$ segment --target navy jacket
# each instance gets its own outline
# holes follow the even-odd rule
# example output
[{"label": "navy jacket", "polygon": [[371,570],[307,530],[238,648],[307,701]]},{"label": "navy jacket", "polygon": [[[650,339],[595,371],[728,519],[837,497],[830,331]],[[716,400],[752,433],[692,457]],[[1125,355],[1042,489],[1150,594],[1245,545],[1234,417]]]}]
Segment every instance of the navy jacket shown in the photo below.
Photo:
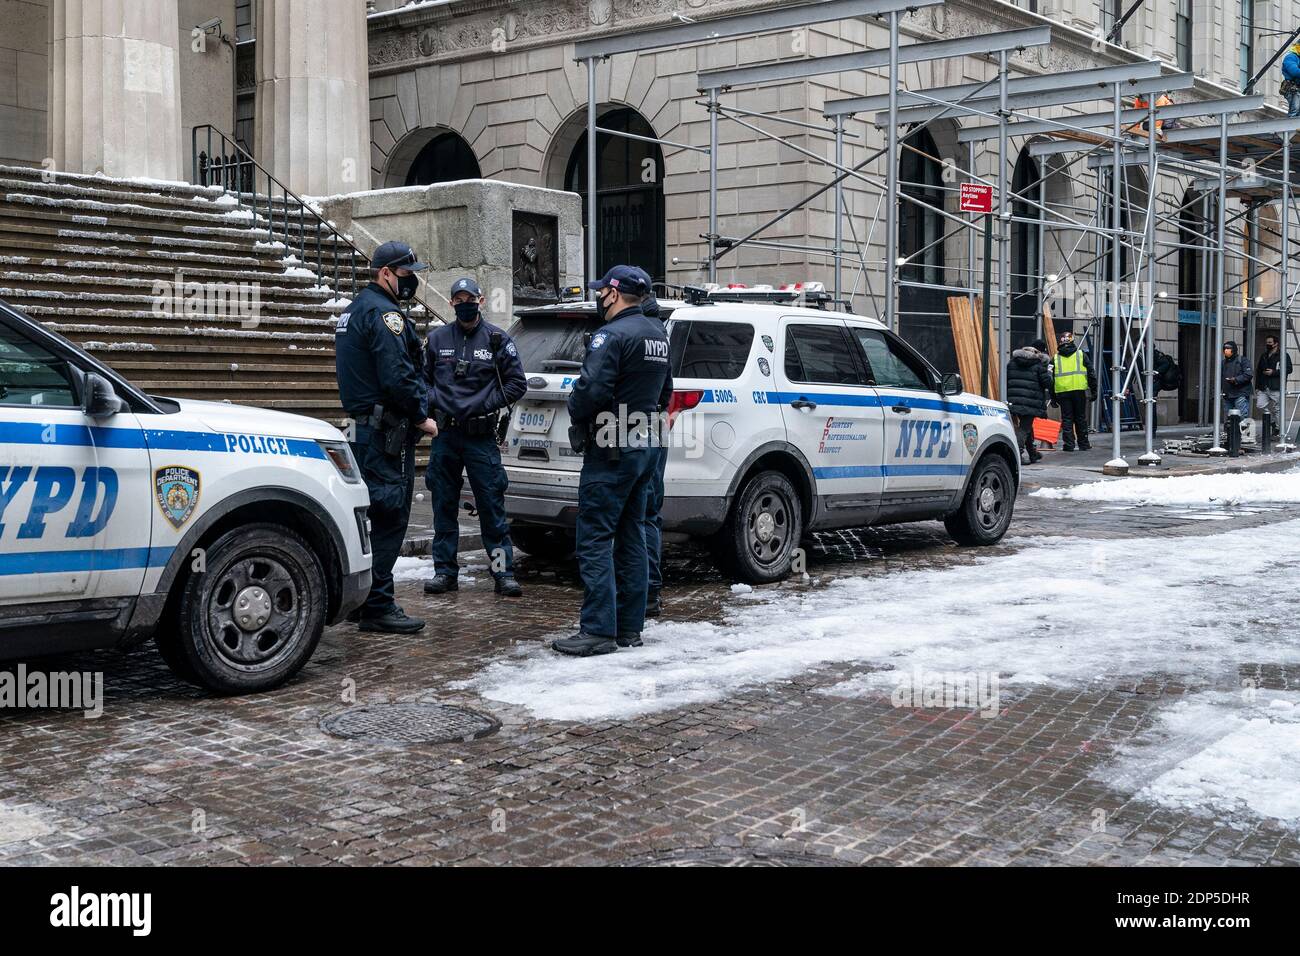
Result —
[{"label": "navy jacket", "polygon": [[1222,359],[1223,393],[1229,397],[1237,397],[1250,394],[1252,390],[1253,372],[1249,360],[1234,348],[1232,358]]},{"label": "navy jacket", "polygon": [[[480,317],[479,323],[467,335],[455,320],[433,328],[428,333],[423,377],[428,387],[428,406],[462,421],[470,417],[494,412],[518,401],[527,391],[527,381],[515,344],[505,332]],[[501,335],[500,347],[494,355],[490,347],[490,335],[495,332]],[[462,359],[468,363],[465,375],[458,379],[455,375],[456,363]]]},{"label": "navy jacket", "polygon": [[594,423],[601,412],[610,411],[617,412],[623,406],[628,413],[638,412],[650,414],[666,408],[672,392],[668,340],[663,323],[659,319],[647,317],[638,306],[618,314],[593,336],[578,379],[568,400],[568,409],[572,422],[579,424]]},{"label": "navy jacket", "polygon": [[1006,392],[1008,409],[1014,414],[1035,417],[1045,417],[1048,398],[1053,394],[1053,376],[1045,354],[1031,347],[1025,347],[1014,351],[1007,367]]},{"label": "navy jacket", "polygon": [[367,415],[378,405],[417,424],[427,417],[424,385],[420,375],[422,360],[421,344],[414,325],[383,288],[372,282],[356,296],[352,304],[338,319],[335,332],[336,369],[341,405],[354,419]]}]

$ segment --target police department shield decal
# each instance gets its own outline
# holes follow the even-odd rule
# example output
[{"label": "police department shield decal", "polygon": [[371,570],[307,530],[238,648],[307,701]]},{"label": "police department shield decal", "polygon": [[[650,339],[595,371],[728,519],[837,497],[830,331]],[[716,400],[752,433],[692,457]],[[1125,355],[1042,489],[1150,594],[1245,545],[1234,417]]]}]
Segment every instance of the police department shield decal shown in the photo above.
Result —
[{"label": "police department shield decal", "polygon": [[201,484],[200,474],[196,470],[183,466],[168,466],[154,470],[156,500],[163,515],[175,529],[180,529],[193,514],[198,504]]},{"label": "police department shield decal", "polygon": [[404,328],[404,318],[399,312],[388,312],[383,315],[383,320],[387,328],[395,335],[401,335]]},{"label": "police department shield decal", "polygon": [[973,453],[976,447],[978,438],[978,428],[973,424],[967,423],[963,425],[963,439],[966,447],[969,453]]}]

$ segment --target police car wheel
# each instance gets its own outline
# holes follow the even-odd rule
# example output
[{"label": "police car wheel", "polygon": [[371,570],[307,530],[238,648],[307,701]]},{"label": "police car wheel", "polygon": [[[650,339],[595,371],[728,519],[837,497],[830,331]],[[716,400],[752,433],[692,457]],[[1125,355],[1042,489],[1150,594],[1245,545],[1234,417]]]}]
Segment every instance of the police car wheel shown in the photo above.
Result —
[{"label": "police car wheel", "polygon": [[789,574],[793,553],[802,538],[802,510],[798,494],[786,475],[776,471],[764,471],[749,480],[735,500],[727,522],[715,542],[715,553],[724,571],[751,583],[769,583],[783,579]]},{"label": "police car wheel", "polygon": [[573,534],[561,528],[529,527],[512,527],[510,532],[511,544],[532,556],[549,560],[562,561],[572,557],[575,547],[575,538]]},{"label": "police car wheel", "polygon": [[989,453],[976,465],[960,508],[945,519],[945,527],[956,542],[966,546],[985,546],[994,544],[1003,538],[1011,520],[1016,490],[1010,466],[1000,455]]},{"label": "police car wheel", "polygon": [[326,580],[319,561],[303,539],[287,528],[268,523],[241,527],[223,535],[207,550],[206,571],[192,575],[185,585],[180,606],[179,646],[198,683],[215,692],[233,694],[255,692],[274,688],[295,674],[312,655],[323,630],[328,600]]}]

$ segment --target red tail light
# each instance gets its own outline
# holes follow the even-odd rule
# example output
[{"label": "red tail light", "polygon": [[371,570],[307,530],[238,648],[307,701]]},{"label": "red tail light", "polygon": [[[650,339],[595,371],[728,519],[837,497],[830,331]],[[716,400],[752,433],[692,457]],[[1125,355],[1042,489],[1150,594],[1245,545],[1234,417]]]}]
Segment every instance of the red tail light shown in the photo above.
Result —
[{"label": "red tail light", "polygon": [[670,429],[678,414],[684,411],[692,409],[699,405],[704,395],[704,390],[683,390],[681,391],[673,391],[667,408],[668,422]]}]

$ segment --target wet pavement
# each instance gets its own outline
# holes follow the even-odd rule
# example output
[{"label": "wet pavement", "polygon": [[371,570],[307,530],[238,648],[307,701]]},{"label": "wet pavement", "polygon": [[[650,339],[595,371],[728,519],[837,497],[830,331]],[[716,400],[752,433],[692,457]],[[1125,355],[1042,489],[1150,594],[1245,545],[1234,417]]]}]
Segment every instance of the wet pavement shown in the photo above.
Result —
[{"label": "wet pavement", "polygon": [[[1156,673],[1078,687],[1017,687],[995,719],[980,719],[970,708],[895,707],[886,694],[845,697],[826,691],[873,668],[870,664],[823,663],[789,679],[748,687],[713,701],[621,719],[581,722],[539,719],[524,708],[481,697],[460,683],[574,624],[580,596],[574,565],[522,558],[523,601],[498,598],[482,572],[453,596],[425,597],[417,580],[401,584],[398,597],[431,625],[417,637],[362,635],[349,625],[329,628],[313,660],[288,687],[246,698],[213,698],[173,679],[150,645],[129,653],[79,654],[40,662],[46,669],[103,671],[105,709],[98,719],[67,711],[0,711],[0,864],[391,864],[803,865],[812,864],[1300,864],[1300,829],[1266,817],[1168,809],[1098,779],[1119,749],[1151,729],[1160,708],[1188,693],[1187,682]],[[1197,517],[1221,509],[1147,508],[1048,500],[1021,495],[1010,536],[977,556],[1009,554],[1042,538],[1194,538],[1177,546],[1212,553],[1217,532],[1299,518],[1300,505],[1252,506],[1222,520]],[[777,588],[818,588],[839,577],[966,564],[978,555],[952,545],[937,522],[821,535],[810,547],[809,581]],[[667,560],[664,620],[718,622],[739,598],[701,552],[677,546]],[[412,707],[357,740],[333,735],[334,721],[382,716],[391,703],[456,705],[472,710],[460,732],[484,736],[445,743],[410,743]],[[1300,668],[1252,658],[1247,646],[1238,665],[1262,688],[1300,689]]]}]

